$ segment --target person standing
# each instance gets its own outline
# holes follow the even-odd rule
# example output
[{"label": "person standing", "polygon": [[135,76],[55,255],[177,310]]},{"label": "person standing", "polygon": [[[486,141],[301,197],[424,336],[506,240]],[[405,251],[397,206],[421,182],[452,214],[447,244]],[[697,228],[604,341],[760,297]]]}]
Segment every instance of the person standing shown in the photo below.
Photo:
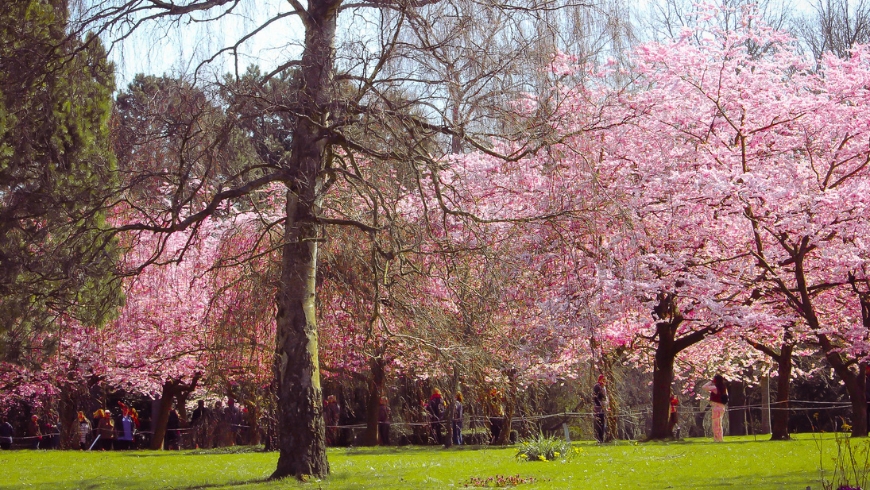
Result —
[{"label": "person standing", "polygon": [[669,413],[668,430],[671,435],[676,439],[680,438],[678,422],[678,413],[679,401],[676,395],[672,393],[669,403]]},{"label": "person standing", "polygon": [[35,414],[31,416],[31,419],[28,424],[28,437],[31,438],[29,441],[32,449],[39,449],[42,438],[42,434],[39,422],[39,417]]},{"label": "person standing", "polygon": [[463,443],[462,435],[463,421],[463,395],[458,391],[455,396],[452,424],[452,441],[454,445],[462,445]]},{"label": "person standing", "polygon": [[712,407],[712,423],[714,442],[724,442],[723,431],[723,421],[726,410],[726,405],[728,402],[728,393],[724,378],[718,374],[714,376],[713,380],[702,387],[706,391],[710,392],[710,404]]},{"label": "person standing", "polygon": [[428,403],[427,408],[430,418],[430,425],[433,436],[438,444],[444,444],[443,439],[443,417],[445,404],[441,394],[440,389],[436,388],[433,391]]},{"label": "person standing", "polygon": [[192,412],[191,424],[194,434],[194,445],[196,449],[207,447],[206,438],[209,417],[210,417],[209,411],[205,406],[204,400],[199,399],[197,408]]},{"label": "person standing", "polygon": [[225,417],[228,425],[227,440],[227,446],[234,446],[240,442],[239,437],[242,420],[241,410],[235,405],[235,399],[231,397],[228,400],[225,410]]},{"label": "person standing", "polygon": [[491,437],[489,444],[495,444],[499,439],[505,420],[505,412],[501,394],[494,386],[489,392],[485,404]]},{"label": "person standing", "polygon": [[0,449],[5,450],[10,450],[12,446],[14,433],[14,429],[12,425],[4,417],[0,423]]},{"label": "person standing", "polygon": [[608,405],[608,400],[606,388],[606,379],[603,374],[598,376],[598,381],[593,389],[593,404],[594,426],[595,438],[598,443],[603,443],[606,439],[606,408]]},{"label": "person standing", "polygon": [[180,419],[178,413],[174,407],[170,409],[164,440],[164,450],[180,450],[180,430]]},{"label": "person standing", "polygon": [[100,411],[100,417],[97,423],[97,433],[100,439],[101,450],[112,450],[115,436],[114,430],[115,428],[115,424],[110,410],[106,409]]},{"label": "person standing", "polygon": [[42,433],[44,438],[42,447],[46,449],[60,449],[60,440],[61,426],[57,412],[54,409],[48,412],[43,424]]},{"label": "person standing", "polygon": [[92,432],[92,425],[85,415],[83,411],[78,411],[75,425],[78,431],[79,437],[79,442],[80,450],[84,450],[89,448],[88,441]]},{"label": "person standing", "polygon": [[122,410],[122,416],[119,423],[119,432],[117,440],[118,449],[123,450],[127,450],[132,449],[133,445],[135,429],[135,424],[128,408],[124,407]]},{"label": "person standing", "polygon": [[324,409],[324,422],[326,426],[327,445],[332,446],[337,445],[340,433],[338,428],[340,417],[340,407],[334,395],[328,395]]},{"label": "person standing", "polygon": [[380,403],[378,409],[378,435],[381,445],[390,445],[391,412],[388,399],[385,395],[380,398]]},{"label": "person standing", "polygon": [[225,423],[224,411],[222,402],[218,400],[214,403],[210,414],[210,418],[209,422],[210,426],[210,432],[211,446],[214,448],[222,447],[226,436],[225,435],[228,428]]}]

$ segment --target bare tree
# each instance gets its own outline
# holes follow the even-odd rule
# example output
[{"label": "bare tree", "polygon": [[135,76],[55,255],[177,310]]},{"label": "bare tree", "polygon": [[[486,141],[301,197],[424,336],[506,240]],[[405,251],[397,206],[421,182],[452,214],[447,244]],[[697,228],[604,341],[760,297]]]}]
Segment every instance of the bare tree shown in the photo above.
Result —
[{"label": "bare tree", "polygon": [[855,45],[870,42],[870,2],[863,0],[852,1],[846,0],[818,0],[812,5],[813,12],[796,19],[793,29],[801,41],[817,60],[824,54],[829,52],[840,58],[845,58],[849,56],[851,50]]},{"label": "bare tree", "polygon": [[[698,19],[698,3],[691,0],[657,0],[649,3],[646,19],[642,24],[644,37],[652,40],[659,41],[679,38],[683,29],[689,27],[697,27],[700,23],[710,21]],[[791,14],[793,7],[791,3],[778,0],[718,0],[713,3],[720,13],[714,21],[715,25],[728,31],[736,29],[743,22],[747,20],[745,14],[749,8],[766,25],[779,29],[787,27],[791,19]],[[749,18],[751,23],[755,18]]]},{"label": "bare tree", "polygon": [[[395,215],[381,200],[379,179],[359,159],[389,162],[397,169],[394,178],[414,187],[428,180],[437,189],[442,154],[467,147],[508,159],[519,159],[557,139],[549,120],[559,100],[542,101],[536,114],[523,114],[505,102],[530,89],[529,75],[515,71],[523,66],[513,52],[503,50],[508,44],[531,45],[537,34],[524,26],[542,26],[543,13],[587,8],[583,2],[551,0],[458,3],[447,0],[312,0],[306,4],[293,0],[269,8],[242,0],[190,0],[167,2],[160,0],[96,0],[79,10],[80,21],[120,44],[140,28],[178,29],[182,34],[189,26],[249,16],[244,31],[228,31],[237,38],[213,50],[192,75],[202,82],[210,63],[226,55],[236,68],[228,80],[214,80],[215,84],[235,92],[226,108],[227,117],[210,129],[211,143],[200,144],[215,151],[203,153],[197,164],[180,157],[172,171],[152,174],[154,189],[172,189],[163,207],[139,208],[146,218],[119,227],[119,232],[171,232],[187,229],[258,189],[277,184],[287,189],[282,216],[266,225],[283,230],[281,269],[277,295],[277,335],[274,369],[278,405],[279,459],[273,478],[328,475],[320,386],[315,291],[319,244],[326,239],[325,226],[348,225],[370,234],[382,233]],[[244,48],[275,33],[278,25],[288,37],[274,66],[246,79],[239,69]],[[378,211],[338,214],[328,201],[339,189],[368,188],[367,206]],[[244,123],[255,119],[284,128],[239,153],[232,150],[242,136],[257,137]],[[438,50],[460,38],[471,21],[481,29],[448,57]],[[224,163],[216,155],[237,156],[240,165],[221,172],[215,166]],[[476,112],[453,111],[459,99],[474,101]],[[286,90],[273,90],[270,83],[287,73]],[[441,199],[438,207],[446,214],[463,214]],[[448,69],[455,60],[469,65],[453,73]],[[442,55],[438,70],[429,69],[428,62]],[[486,28],[498,33],[488,38],[481,34]]]}]

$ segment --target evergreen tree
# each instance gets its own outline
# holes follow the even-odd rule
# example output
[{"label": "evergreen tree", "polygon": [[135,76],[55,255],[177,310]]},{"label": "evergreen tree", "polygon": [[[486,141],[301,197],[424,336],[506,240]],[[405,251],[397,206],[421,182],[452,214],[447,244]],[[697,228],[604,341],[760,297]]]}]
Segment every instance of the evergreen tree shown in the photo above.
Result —
[{"label": "evergreen tree", "polygon": [[114,87],[113,69],[99,40],[91,34],[84,39],[67,31],[68,9],[66,0],[10,0],[0,3],[0,358],[7,360],[35,360],[38,353],[50,351],[50,336],[44,335],[67,318],[98,325],[121,303],[121,292],[112,274],[118,250],[111,235],[105,234],[107,207],[111,202],[116,163],[110,149],[109,121]]}]

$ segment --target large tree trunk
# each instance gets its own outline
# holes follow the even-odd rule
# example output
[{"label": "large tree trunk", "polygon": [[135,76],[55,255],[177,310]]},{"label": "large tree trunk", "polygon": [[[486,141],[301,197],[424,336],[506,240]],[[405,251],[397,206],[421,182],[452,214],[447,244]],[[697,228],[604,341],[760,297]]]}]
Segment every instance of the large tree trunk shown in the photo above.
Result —
[{"label": "large tree trunk", "polygon": [[836,351],[827,336],[821,333],[816,333],[823,352],[828,362],[845,385],[852,408],[852,429],[851,436],[856,437],[864,437],[868,435],[867,418],[867,402],[865,392],[865,379],[863,371],[859,369],[857,373],[852,371],[847,363],[843,361],[840,353]]},{"label": "large tree trunk", "polygon": [[152,424],[152,434],[150,450],[162,450],[173,399],[175,395],[175,386],[173,382],[166,381],[163,386],[160,403],[160,408],[158,413],[151,416]]},{"label": "large tree trunk", "polygon": [[784,335],[784,341],[781,345],[779,352],[767,346],[749,339],[745,339],[748,344],[767,355],[777,363],[778,367],[777,392],[777,399],[772,408],[772,415],[771,440],[788,440],[789,401],[790,381],[792,366],[792,355],[794,346],[792,342],[792,334],[788,327]]},{"label": "large tree trunk", "polygon": [[[153,432],[151,442],[150,449],[155,450],[162,450],[170,412],[172,408],[174,398],[178,397],[179,401],[183,402],[192,391],[196,389],[201,373],[195,373],[190,384],[185,384],[178,380],[172,380],[164,382],[160,402],[160,406],[158,414],[152,414],[152,418],[151,427]],[[179,416],[181,424],[183,419]]]},{"label": "large tree trunk", "polygon": [[248,444],[255,446],[260,444],[260,428],[259,424],[260,416],[260,409],[258,405],[252,403],[247,405],[248,409],[247,423],[248,427]]},{"label": "large tree trunk", "polygon": [[684,319],[677,306],[677,297],[672,293],[660,293],[658,297],[658,303],[654,309],[654,317],[660,320],[656,324],[656,336],[657,342],[654,363],[652,409],[652,425],[648,440],[660,440],[673,437],[668,428],[671,392],[674,373],[674,364],[677,354],[683,350],[697,343],[719,330],[709,327],[705,327],[677,337],[677,332]]},{"label": "large tree trunk", "polygon": [[279,458],[271,479],[293,476],[302,480],[309,476],[320,478],[330,473],[327,459],[322,397],[319,373],[318,340],[315,311],[315,285],[319,231],[317,223],[322,190],[321,171],[325,166],[329,144],[320,128],[329,125],[329,108],[332,102],[333,49],[339,0],[326,0],[319,2],[309,2],[307,14],[301,17],[305,27],[305,41],[298,73],[297,125],[294,132],[286,168],[288,189],[281,277],[277,301],[276,351],[274,369],[276,381],[277,419]]},{"label": "large tree trunk", "polygon": [[790,439],[788,431],[789,411],[790,379],[792,366],[792,354],[793,346],[784,343],[780,351],[780,354],[776,360],[778,364],[777,395],[776,401],[773,406],[771,430],[771,440],[786,440]]},{"label": "large tree trunk", "polygon": [[492,444],[502,446],[510,444],[510,433],[512,429],[512,420],[515,408],[515,400],[512,396],[510,399],[505,399],[505,405],[504,418],[500,430],[499,437]]},{"label": "large tree trunk", "polygon": [[294,476],[302,480],[305,476],[324,477],[330,472],[326,456],[325,429],[322,410],[322,398],[319,373],[318,342],[315,315],[315,282],[317,251],[316,233],[313,225],[298,222],[311,212],[291,190],[288,194],[286,236],[287,243],[283,247],[282,273],[278,296],[276,351],[274,370],[277,386],[277,418],[279,457],[276,469],[271,478]]},{"label": "large tree trunk", "polygon": [[508,382],[506,395],[504,402],[504,418],[498,439],[493,443],[496,445],[507,445],[511,443],[512,420],[519,400],[516,379],[516,371],[514,368],[507,370],[506,375]]},{"label": "large tree trunk", "polygon": [[784,286],[779,287],[795,306],[815,334],[824,355],[829,364],[844,384],[849,395],[852,408],[852,437],[863,437],[868,435],[866,398],[865,391],[865,380],[863,370],[859,369],[857,373],[852,371],[850,363],[843,360],[841,354],[821,328],[821,323],[815,311],[804,269],[804,260],[809,252],[813,250],[808,237],[803,237],[792,253],[797,296]]},{"label": "large tree trunk", "polygon": [[370,376],[367,383],[368,387],[368,395],[366,407],[366,428],[363,437],[362,445],[367,446],[374,446],[378,445],[378,417],[380,402],[380,398],[385,382],[385,364],[383,358],[378,358],[370,360]]},{"label": "large tree trunk", "polygon": [[655,361],[653,373],[652,400],[652,425],[648,440],[659,440],[672,437],[668,427],[671,388],[674,376],[674,365],[676,354],[673,342],[673,336],[669,334],[672,329],[665,326],[658,329],[660,334],[655,353]]}]

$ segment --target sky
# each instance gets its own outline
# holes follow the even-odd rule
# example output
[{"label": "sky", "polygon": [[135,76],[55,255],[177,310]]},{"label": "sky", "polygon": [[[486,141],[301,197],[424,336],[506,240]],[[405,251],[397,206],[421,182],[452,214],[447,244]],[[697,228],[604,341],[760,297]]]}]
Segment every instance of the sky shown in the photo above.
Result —
[{"label": "sky", "polygon": [[[137,73],[180,76],[196,74],[200,80],[213,81],[237,70],[242,74],[249,65],[258,65],[266,72],[284,61],[298,57],[303,33],[301,22],[293,15],[277,20],[240,46],[237,58],[226,53],[207,65],[199,64],[222,49],[231,45],[268,19],[288,13],[290,9],[286,0],[242,0],[239,6],[219,19],[214,21],[215,14],[197,13],[180,21],[161,24],[149,23],[136,30],[121,42],[111,42],[118,37],[119,32],[109,33],[103,38],[110,47],[110,58],[117,65],[117,87],[122,90]],[[349,12],[341,16],[340,32],[357,34],[376,31],[377,25],[360,13]],[[810,0],[789,1],[781,0],[792,13],[809,11]],[[633,0],[637,18],[651,5],[651,0]]]}]

